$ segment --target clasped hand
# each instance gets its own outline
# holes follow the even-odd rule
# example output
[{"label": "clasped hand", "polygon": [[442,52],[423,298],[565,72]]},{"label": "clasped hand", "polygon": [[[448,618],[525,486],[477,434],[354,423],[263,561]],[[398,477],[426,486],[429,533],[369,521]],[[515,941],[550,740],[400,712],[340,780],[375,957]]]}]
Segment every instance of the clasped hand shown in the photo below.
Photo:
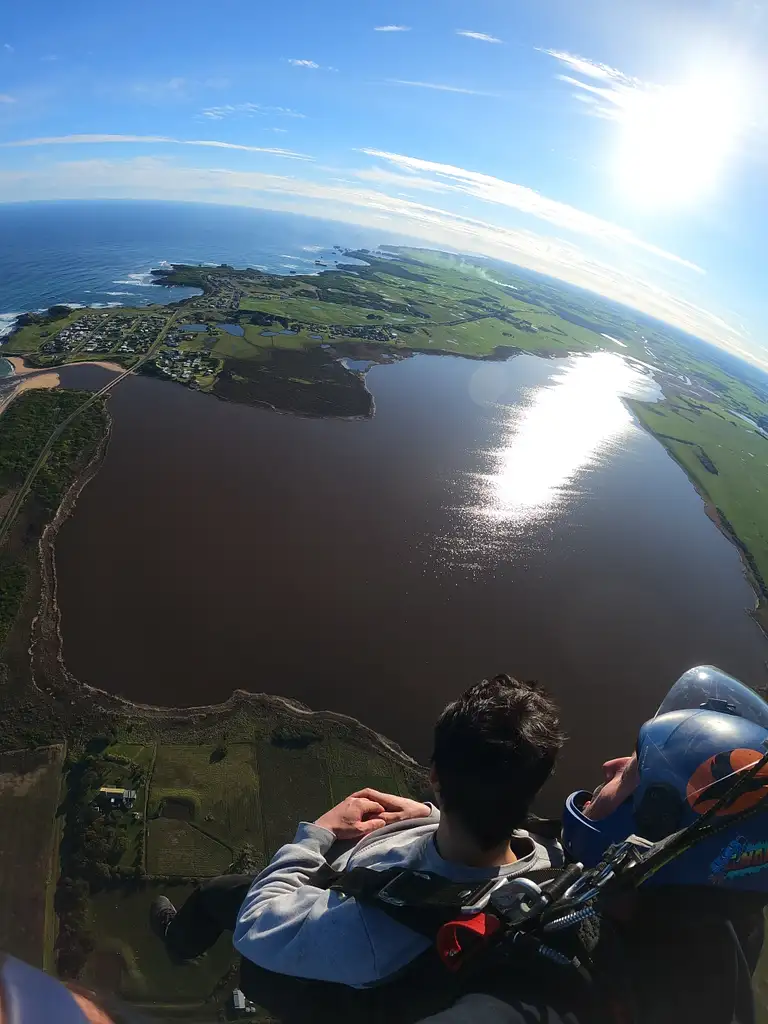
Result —
[{"label": "clasped hand", "polygon": [[352,840],[359,839],[385,826],[395,822],[429,816],[430,808],[424,803],[395,795],[379,792],[369,787],[354,793],[317,819],[315,824],[332,831],[338,840]]}]

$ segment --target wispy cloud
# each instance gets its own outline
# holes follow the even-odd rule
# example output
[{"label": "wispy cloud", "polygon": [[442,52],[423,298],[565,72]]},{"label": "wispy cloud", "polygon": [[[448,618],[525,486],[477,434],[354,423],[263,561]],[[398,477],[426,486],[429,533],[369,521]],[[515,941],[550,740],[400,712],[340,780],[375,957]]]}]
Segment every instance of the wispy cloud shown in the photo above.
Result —
[{"label": "wispy cloud", "polygon": [[134,144],[139,143],[166,144],[214,148],[267,154],[311,162],[314,158],[308,155],[280,148],[252,146],[215,140],[185,140],[162,136],[119,135],[105,134],[74,134],[65,136],[42,137],[4,142],[0,143],[0,148],[15,148],[58,145],[99,144]]},{"label": "wispy cloud", "polygon": [[575,243],[529,231],[500,225],[496,218],[482,219],[348,182],[308,180],[298,176],[183,166],[172,161],[145,156],[123,161],[91,160],[54,164],[28,171],[0,171],[0,195],[1,199],[125,197],[192,200],[263,207],[313,215],[353,224],[362,224],[424,240],[428,244],[459,252],[472,252],[503,259],[534,269],[632,306],[732,350],[743,349],[744,336],[714,314],[646,279],[643,270],[632,269],[626,259],[601,261]]},{"label": "wispy cloud", "polygon": [[421,88],[445,92],[477,96],[491,98],[499,98],[499,94],[495,93],[478,90],[445,84],[419,81],[394,79],[388,79],[389,83],[404,86]]},{"label": "wispy cloud", "polygon": [[457,35],[479,41],[496,44],[500,44],[504,42],[499,38],[485,33],[468,30],[456,30]]},{"label": "wispy cloud", "polygon": [[[627,229],[563,203],[544,196],[530,188],[488,175],[458,167],[372,149],[364,149],[366,154],[385,161],[407,172],[434,174],[439,181],[449,182],[453,190],[492,204],[502,205],[545,221],[559,228],[605,243],[617,243],[639,249],[660,258],[683,266],[687,269],[702,273],[702,269],[695,264],[642,239]],[[419,188],[417,179],[413,187]]]},{"label": "wispy cloud", "polygon": [[558,74],[558,79],[579,91],[571,94],[588,108],[588,112],[598,117],[611,120],[620,120],[625,112],[637,99],[639,93],[655,91],[657,87],[626,74],[608,65],[561,51],[544,49],[540,51],[554,58],[568,69],[572,74]]},{"label": "wispy cloud", "polygon": [[562,51],[550,49],[541,49],[539,51],[547,54],[568,66],[572,71],[587,77],[608,81],[633,81],[622,72],[608,65]]},{"label": "wispy cloud", "polygon": [[16,102],[16,98],[14,96],[7,94],[0,94],[0,104],[12,104]]},{"label": "wispy cloud", "polygon": [[3,44],[3,49],[7,52],[12,53],[14,52],[14,48],[11,44],[7,42]]},{"label": "wispy cloud", "polygon": [[373,30],[379,32],[404,32],[411,31],[410,26],[392,24],[387,25],[377,26]]},{"label": "wispy cloud", "polygon": [[374,182],[381,185],[411,189],[419,191],[442,192],[455,192],[454,186],[449,183],[411,173],[400,173],[380,167],[373,167],[348,172],[351,176],[360,180]]},{"label": "wispy cloud", "polygon": [[206,108],[200,112],[200,116],[213,120],[222,120],[229,117],[244,116],[251,117],[259,115],[273,115],[294,118],[304,118],[305,115],[289,108],[277,106],[270,106],[249,102],[244,102],[237,104],[228,104]]},{"label": "wispy cloud", "polygon": [[292,66],[301,67],[312,69],[319,69],[320,65],[312,60],[291,58],[287,60]]}]

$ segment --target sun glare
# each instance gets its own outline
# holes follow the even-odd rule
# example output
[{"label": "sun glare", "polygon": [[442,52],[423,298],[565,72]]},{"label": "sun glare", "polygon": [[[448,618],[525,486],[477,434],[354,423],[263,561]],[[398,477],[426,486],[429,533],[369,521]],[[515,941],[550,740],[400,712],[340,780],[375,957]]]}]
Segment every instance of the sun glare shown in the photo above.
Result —
[{"label": "sun glare", "polygon": [[633,90],[627,94],[621,119],[622,126],[617,159],[616,173],[618,186],[633,202],[652,207],[690,205],[713,193],[722,179],[724,169],[734,150],[747,118],[747,90],[740,74],[694,74],[676,86],[647,90]]}]

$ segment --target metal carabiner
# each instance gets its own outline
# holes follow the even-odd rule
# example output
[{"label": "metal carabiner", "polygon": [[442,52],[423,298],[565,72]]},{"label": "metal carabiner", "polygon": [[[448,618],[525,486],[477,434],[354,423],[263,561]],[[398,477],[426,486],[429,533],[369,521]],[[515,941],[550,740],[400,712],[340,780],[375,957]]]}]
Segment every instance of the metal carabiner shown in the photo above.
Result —
[{"label": "metal carabiner", "polygon": [[542,912],[547,906],[549,901],[546,895],[539,885],[529,879],[520,877],[510,879],[492,893],[490,902],[497,911],[501,914],[508,925],[518,925]]}]

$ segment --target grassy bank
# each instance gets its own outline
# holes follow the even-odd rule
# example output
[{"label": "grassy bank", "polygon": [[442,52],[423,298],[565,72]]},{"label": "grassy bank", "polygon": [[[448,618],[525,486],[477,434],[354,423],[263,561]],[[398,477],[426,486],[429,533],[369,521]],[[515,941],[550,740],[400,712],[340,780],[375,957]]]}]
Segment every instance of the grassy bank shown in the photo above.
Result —
[{"label": "grassy bank", "polygon": [[765,514],[765,497],[768,493],[768,438],[720,403],[676,396],[669,400],[653,405],[634,402],[632,408],[641,423],[654,434],[686,472],[702,495],[710,504],[710,516],[740,549],[752,583],[760,599],[760,607],[756,616],[768,632],[768,518]]},{"label": "grassy bank", "polygon": [[[56,511],[67,489],[94,455],[107,427],[104,403],[96,402],[73,421],[56,441],[45,463],[36,476],[14,523],[10,523],[5,542],[0,549],[0,653],[23,603],[30,579],[30,564],[34,562],[35,545],[45,525]],[[89,393],[58,389],[50,391],[30,391],[18,397],[5,412],[0,423],[0,521],[7,514],[17,493],[54,430],[90,397]]]}]

